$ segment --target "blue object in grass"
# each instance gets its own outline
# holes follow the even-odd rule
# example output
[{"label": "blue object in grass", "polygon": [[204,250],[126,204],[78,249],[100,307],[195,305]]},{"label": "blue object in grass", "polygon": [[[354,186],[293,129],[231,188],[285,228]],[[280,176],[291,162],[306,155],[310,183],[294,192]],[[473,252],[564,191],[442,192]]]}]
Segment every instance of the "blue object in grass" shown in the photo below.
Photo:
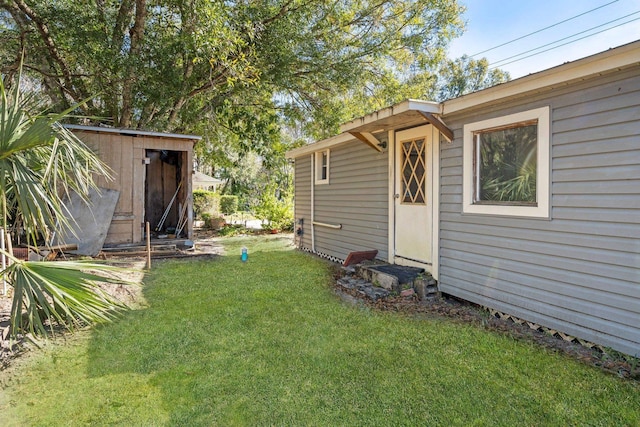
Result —
[{"label": "blue object in grass", "polygon": [[242,262],[246,262],[248,259],[248,251],[246,247],[243,247],[242,250],[241,254],[241,258]]}]

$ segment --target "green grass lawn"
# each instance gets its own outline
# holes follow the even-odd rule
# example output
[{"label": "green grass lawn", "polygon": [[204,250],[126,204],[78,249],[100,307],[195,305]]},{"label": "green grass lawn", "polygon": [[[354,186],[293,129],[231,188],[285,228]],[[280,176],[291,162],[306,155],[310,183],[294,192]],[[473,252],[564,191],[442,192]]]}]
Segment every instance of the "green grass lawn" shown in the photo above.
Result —
[{"label": "green grass lawn", "polygon": [[[74,336],[62,345],[53,345],[22,360],[0,375],[4,377],[0,398],[0,426],[113,425],[139,426],[164,425],[204,426],[307,425],[318,426],[481,425],[494,426],[589,425],[640,425],[640,386],[527,343],[472,326],[441,320],[428,320],[345,305],[331,293],[329,268],[320,260],[288,248],[286,240],[265,236],[227,239],[227,256],[207,261],[170,261],[157,264],[147,277],[144,293],[148,306],[125,314],[116,322]],[[249,247],[249,261],[243,264],[239,258],[241,246]]]}]

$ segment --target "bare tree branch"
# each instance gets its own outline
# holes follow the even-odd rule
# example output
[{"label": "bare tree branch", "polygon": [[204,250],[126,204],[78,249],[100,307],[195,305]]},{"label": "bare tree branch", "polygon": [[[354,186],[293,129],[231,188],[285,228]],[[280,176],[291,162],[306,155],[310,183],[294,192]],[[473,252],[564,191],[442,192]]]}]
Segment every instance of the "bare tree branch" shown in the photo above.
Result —
[{"label": "bare tree branch", "polygon": [[66,93],[70,96],[77,102],[88,97],[86,93],[78,93],[75,88],[69,68],[61,56],[49,30],[46,24],[39,15],[22,0],[14,0],[15,5],[33,22],[50,54],[51,58],[60,69],[63,77],[60,83]]}]

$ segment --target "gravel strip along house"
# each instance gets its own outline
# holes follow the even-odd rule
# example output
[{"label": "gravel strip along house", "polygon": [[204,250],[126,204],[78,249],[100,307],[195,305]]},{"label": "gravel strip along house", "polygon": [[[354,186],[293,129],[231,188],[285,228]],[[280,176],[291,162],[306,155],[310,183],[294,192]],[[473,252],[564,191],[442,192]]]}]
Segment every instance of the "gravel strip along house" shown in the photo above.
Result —
[{"label": "gravel strip along house", "polygon": [[632,355],[640,355],[640,40],[629,44],[442,103],[408,100],[341,125],[340,134],[286,153],[295,162],[295,214],[299,248],[341,262],[353,251],[378,250],[378,258],[390,263],[423,267],[437,279],[440,291],[544,327]]}]

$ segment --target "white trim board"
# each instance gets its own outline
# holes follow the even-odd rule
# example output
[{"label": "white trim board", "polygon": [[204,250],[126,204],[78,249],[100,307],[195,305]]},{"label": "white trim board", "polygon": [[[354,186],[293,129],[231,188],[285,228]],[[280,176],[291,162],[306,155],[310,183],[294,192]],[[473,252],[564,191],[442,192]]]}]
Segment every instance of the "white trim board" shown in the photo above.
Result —
[{"label": "white trim board", "polygon": [[[478,214],[545,218],[549,218],[550,210],[550,119],[550,106],[535,109],[467,124],[463,128],[463,214]],[[474,148],[472,132],[509,124],[527,121],[537,119],[538,136],[536,185],[537,197],[537,206],[492,205],[482,204],[474,204],[473,198],[474,188],[473,154]]]}]

